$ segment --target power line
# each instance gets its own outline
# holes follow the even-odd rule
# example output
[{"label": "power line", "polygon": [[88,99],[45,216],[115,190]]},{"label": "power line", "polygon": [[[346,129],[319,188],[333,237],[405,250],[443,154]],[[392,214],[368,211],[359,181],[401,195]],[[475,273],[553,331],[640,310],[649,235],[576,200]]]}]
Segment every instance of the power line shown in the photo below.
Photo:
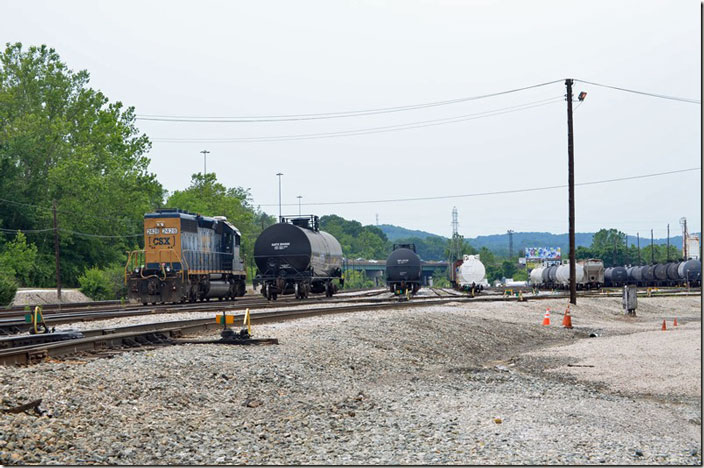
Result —
[{"label": "power line", "polygon": [[[0,198],[0,203],[6,203],[15,205],[19,206],[30,207],[39,210],[43,210],[49,213],[52,212],[52,208],[44,206],[33,204],[21,202]],[[82,218],[87,217],[106,221],[127,223],[131,222],[129,220],[122,218],[113,218],[93,215],[91,214],[82,214],[81,216]],[[72,211],[60,210],[56,210],[57,213],[68,215],[75,215],[76,213]]]},{"label": "power line", "polygon": [[237,122],[241,123],[254,122],[272,122],[329,119],[363,116],[397,112],[435,107],[465,102],[514,93],[561,82],[562,79],[528,86],[481,95],[410,105],[360,110],[322,113],[272,115],[256,116],[214,117],[180,116],[138,114],[135,119],[147,121],[181,122],[200,123],[226,123]]},{"label": "power line", "polygon": [[550,98],[523,104],[476,113],[444,118],[413,122],[402,124],[351,130],[305,134],[233,138],[156,138],[152,141],[161,142],[180,143],[184,142],[235,143],[246,143],[280,141],[286,141],[353,136],[377,133],[383,133],[413,129],[449,124],[506,114],[543,106],[562,100],[562,96]]},{"label": "power line", "polygon": [[[336,112],[250,116],[236,116],[228,117],[206,116],[163,115],[155,114],[140,114],[136,115],[136,120],[150,121],[196,123],[243,123],[295,121],[329,119],[355,117],[399,112],[436,107],[489,98],[523,91],[562,82],[561,79],[503,91],[474,96],[424,103],[400,106]],[[700,104],[701,100],[698,100],[642,91],[578,79],[573,79],[579,82],[626,92],[677,101]]]},{"label": "power line", "polygon": [[[86,233],[60,228],[57,230],[60,232],[81,236],[99,238],[113,238],[136,237],[143,237],[144,234],[107,235],[102,235]],[[1,232],[15,233],[22,232],[23,234],[30,233],[36,233],[51,232],[55,230],[53,228],[41,229],[12,229],[0,228]]]},{"label": "power line", "polygon": [[[313,203],[305,203],[304,205],[312,206],[331,205],[342,205],[365,204],[416,201],[422,201],[448,199],[476,197],[484,196],[508,194],[532,192],[564,188],[568,185],[559,185],[540,187],[521,189],[486,192],[458,195],[404,198],[355,201],[325,202]],[[701,167],[692,168],[632,176],[579,183],[575,183],[575,186],[584,186],[647,178],[686,172],[696,171],[700,171]],[[275,204],[262,204],[258,206],[279,206]],[[288,203],[283,206],[290,206],[295,204]]]},{"label": "power line", "polygon": [[35,233],[50,232],[55,230],[53,228],[43,229],[12,229],[0,228],[1,233],[2,232],[15,233],[19,232],[26,233]]},{"label": "power line", "polygon": [[576,79],[573,81],[578,81],[584,83],[611,89],[637,94],[649,96],[663,99],[672,100],[690,103],[701,104],[701,101],[689,98],[685,98],[654,93],[647,92],[641,91],[620,87],[587,81],[585,80]]}]

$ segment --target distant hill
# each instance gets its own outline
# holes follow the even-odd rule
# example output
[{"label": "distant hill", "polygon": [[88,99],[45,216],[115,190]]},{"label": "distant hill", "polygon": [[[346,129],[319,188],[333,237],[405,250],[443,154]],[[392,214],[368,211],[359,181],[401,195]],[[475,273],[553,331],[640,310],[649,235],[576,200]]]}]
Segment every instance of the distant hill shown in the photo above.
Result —
[{"label": "distant hill", "polygon": [[[526,247],[560,247],[565,256],[569,249],[568,233],[556,234],[545,232],[514,232],[513,237],[513,245],[514,255],[522,253]],[[464,239],[473,247],[477,249],[484,247],[499,255],[508,255],[509,234],[503,233]],[[378,227],[386,234],[388,239],[392,242],[398,239],[417,238],[425,239],[432,238],[447,240],[446,237],[419,230],[412,230],[397,226],[385,224]],[[587,247],[591,245],[594,233],[575,233],[576,248],[582,246]],[[670,245],[681,248],[682,242],[682,236],[672,236],[670,240]],[[645,248],[650,242],[650,237],[642,236],[640,240],[640,247]],[[659,246],[667,243],[667,238],[657,238],[652,241]],[[637,245],[637,240],[635,236],[628,236],[627,241],[628,245]]]},{"label": "distant hill", "polygon": [[429,237],[444,238],[442,236],[424,231],[407,229],[399,226],[384,224],[378,226],[390,241],[394,241],[398,239],[407,238],[419,238],[424,239]]}]

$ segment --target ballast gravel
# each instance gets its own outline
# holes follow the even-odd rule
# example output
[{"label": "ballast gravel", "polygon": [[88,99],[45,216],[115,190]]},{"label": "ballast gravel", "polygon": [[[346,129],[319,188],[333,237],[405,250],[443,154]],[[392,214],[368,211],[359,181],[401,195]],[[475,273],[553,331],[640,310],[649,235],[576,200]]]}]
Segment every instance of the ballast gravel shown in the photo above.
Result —
[{"label": "ballast gravel", "polygon": [[[127,352],[108,358],[80,357],[0,370],[3,408],[42,398],[46,415],[0,413],[0,464],[607,464],[701,464],[701,301],[700,297],[640,299],[636,318],[624,317],[618,298],[583,298],[571,310],[575,329],[559,327],[566,301],[546,300],[517,303],[468,303],[315,317],[255,327],[255,336],[279,338],[279,346],[249,347],[206,345],[186,345]],[[654,377],[658,368],[673,368],[673,374],[659,380]],[[551,326],[541,326],[546,307],[551,307]],[[667,320],[668,331],[660,331],[661,320]],[[670,327],[676,316],[680,326]]]}]

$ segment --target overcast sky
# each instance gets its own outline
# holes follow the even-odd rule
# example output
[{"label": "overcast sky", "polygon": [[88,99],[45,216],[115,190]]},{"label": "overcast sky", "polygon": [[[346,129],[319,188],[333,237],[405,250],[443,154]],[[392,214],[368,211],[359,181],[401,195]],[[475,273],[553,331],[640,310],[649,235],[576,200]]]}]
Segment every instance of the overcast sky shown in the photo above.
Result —
[{"label": "overcast sky", "polygon": [[[92,87],[135,108],[138,115],[215,116],[222,117],[340,112],[410,105],[494,93],[569,77],[660,94],[701,100],[701,15],[698,1],[329,1],[55,1],[3,0],[0,4],[0,41],[53,46],[72,70],[88,69]],[[561,185],[567,182],[567,126],[564,82],[502,96],[410,111],[323,120],[245,123],[186,123],[139,121],[138,126],[153,140],[150,168],[170,192],[188,187],[192,173],[203,171],[202,149],[209,150],[207,166],[224,185],[250,188],[255,204],[277,215],[277,172],[282,172],[284,214],[298,214],[297,195],[302,195],[303,213],[335,214],[367,224],[388,223],[450,236],[452,206],[459,209],[460,233],[468,237],[512,230],[567,232],[567,189],[426,201],[315,206],[310,203],[459,195]],[[577,183],[701,167],[700,105],[631,94],[577,82],[574,92],[588,91],[587,99],[574,112],[576,179]],[[654,229],[655,237],[665,237],[667,223],[677,235],[680,217],[687,216],[691,232],[701,230],[701,173],[697,171],[576,188],[576,225],[578,233],[613,226],[633,235]],[[224,139],[333,132],[381,127],[468,115],[481,118],[399,131],[330,138],[267,142],[163,141],[169,139]]]}]

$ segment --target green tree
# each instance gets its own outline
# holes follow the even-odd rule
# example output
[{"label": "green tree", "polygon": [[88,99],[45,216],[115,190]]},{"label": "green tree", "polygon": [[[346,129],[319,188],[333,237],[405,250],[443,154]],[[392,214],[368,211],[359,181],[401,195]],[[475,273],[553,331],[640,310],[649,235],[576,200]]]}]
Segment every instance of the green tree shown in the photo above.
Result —
[{"label": "green tree", "polygon": [[357,221],[350,221],[336,215],[327,215],[320,218],[320,228],[334,236],[340,243],[345,257],[354,259],[358,258],[371,259],[386,259],[391,250],[391,245],[383,232],[375,226],[364,226]]},{"label": "green tree", "polygon": [[[161,204],[163,196],[162,187],[148,171],[149,160],[145,155],[150,148],[149,139],[135,127],[135,110],[118,102],[110,102],[104,94],[88,87],[89,75],[85,70],[75,72],[69,69],[54,50],[45,46],[23,48],[20,43],[7,44],[0,57],[0,195],[9,202],[0,203],[0,227],[25,230],[50,228],[52,224],[51,201],[56,200],[60,230],[61,266],[64,284],[74,285],[86,264],[104,266],[117,261],[124,261],[124,251],[139,246],[143,214]],[[53,242],[44,236],[42,242],[37,242],[39,256],[44,259],[53,252]],[[53,283],[53,277],[44,271],[36,278]]]},{"label": "green tree", "polygon": [[241,242],[243,253],[247,259],[246,263],[251,264],[254,243],[258,235],[267,227],[275,223],[275,219],[253,206],[249,189],[238,187],[227,188],[217,181],[215,173],[201,174],[192,174],[191,184],[187,189],[173,192],[167,200],[167,206],[186,210],[208,216],[225,216],[231,223],[237,227],[243,237]]},{"label": "green tree", "polygon": [[20,230],[14,239],[6,244],[0,256],[0,270],[4,271],[13,275],[21,286],[26,286],[30,284],[30,279],[37,263],[38,249],[33,243],[27,243],[26,237]]},{"label": "green tree", "polygon": [[507,278],[513,278],[517,270],[517,267],[515,263],[509,260],[504,260],[501,264],[501,268],[503,276]]}]

